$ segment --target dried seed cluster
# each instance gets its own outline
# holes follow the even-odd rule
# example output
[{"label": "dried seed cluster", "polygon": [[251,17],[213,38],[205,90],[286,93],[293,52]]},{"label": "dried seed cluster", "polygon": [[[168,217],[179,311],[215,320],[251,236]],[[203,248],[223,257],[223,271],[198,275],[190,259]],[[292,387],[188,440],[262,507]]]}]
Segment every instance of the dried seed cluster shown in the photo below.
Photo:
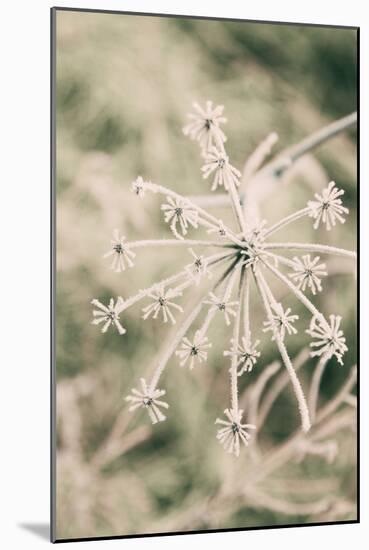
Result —
[{"label": "dried seed cluster", "polygon": [[[225,148],[226,137],[221,127],[227,121],[223,116],[223,106],[214,106],[209,100],[204,107],[194,102],[194,112],[189,114],[190,123],[183,129],[183,133],[199,143],[204,164],[202,170],[204,178],[213,177],[211,190],[215,191],[221,187],[227,192],[234,215],[235,227],[230,227],[188,198],[160,185],[144,180],[140,175],[132,184],[132,192],[143,200],[147,192],[163,195],[166,201],[160,207],[175,238],[129,242],[115,229],[109,250],[104,256],[112,259],[111,268],[117,272],[124,271],[127,265],[132,268],[135,248],[150,247],[187,247],[191,258],[182,270],[125,300],[119,298],[105,306],[95,299],[91,301],[95,306],[93,324],[103,323],[102,333],[113,324],[121,335],[126,332],[120,323],[121,313],[141,300],[151,300],[142,310],[144,320],[153,319],[174,324],[183,316],[176,337],[169,344],[163,359],[156,366],[150,381],[141,379],[141,390],[134,389],[127,399],[131,412],[141,407],[146,409],[153,423],[164,421],[166,417],[161,409],[168,409],[168,404],[158,399],[166,393],[158,385],[169,359],[174,355],[178,357],[180,366],[188,366],[190,370],[207,361],[211,346],[208,336],[209,327],[217,317],[223,317],[227,327],[233,326],[229,349],[224,350],[224,356],[230,359],[230,406],[224,412],[226,420],[216,419],[215,423],[221,425],[216,437],[226,450],[238,456],[240,452],[240,444],[248,445],[254,425],[244,423],[238,401],[238,378],[252,371],[262,354],[256,349],[261,342],[252,340],[250,305],[251,284],[260,297],[266,318],[262,331],[271,335],[289,375],[298,405],[303,430],[308,431],[310,427],[309,411],[301,386],[286,348],[286,340],[297,333],[296,323],[300,318],[276,300],[266,277],[267,273],[283,282],[291,293],[304,305],[312,319],[306,333],[313,338],[311,355],[327,359],[335,356],[341,365],[347,348],[343,332],[340,328],[341,317],[331,314],[328,321],[307,295],[309,290],[314,295],[322,290],[321,278],[329,275],[319,256],[311,257],[312,252],[355,258],[354,252],[322,244],[310,243],[279,243],[269,240],[273,235],[289,224],[303,217],[313,217],[315,230],[322,225],[331,230],[337,222],[344,223],[348,210],[342,203],[343,190],[338,190],[333,181],[301,210],[269,226],[265,220],[250,224],[240,200],[239,191],[242,176],[239,170],[232,166]],[[199,293],[198,305],[186,314],[177,301],[190,289]],[[266,155],[277,138],[274,133],[247,165],[248,178],[251,164],[256,170],[262,163],[261,152]],[[186,235],[200,227],[205,228],[213,240],[189,239]],[[280,254],[292,251],[303,251],[302,257],[289,258]],[[283,272],[283,266],[289,269],[287,276]],[[213,249],[213,253],[205,255],[207,249]]]}]

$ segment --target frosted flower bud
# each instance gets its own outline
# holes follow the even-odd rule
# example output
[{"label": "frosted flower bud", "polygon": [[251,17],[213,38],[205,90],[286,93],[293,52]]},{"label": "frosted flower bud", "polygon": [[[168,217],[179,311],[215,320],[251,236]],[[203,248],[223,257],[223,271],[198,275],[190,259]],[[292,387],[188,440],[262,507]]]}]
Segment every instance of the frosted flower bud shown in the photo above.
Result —
[{"label": "frosted flower bud", "polygon": [[208,338],[201,335],[199,331],[197,331],[192,342],[186,337],[182,339],[182,343],[180,349],[177,350],[176,353],[180,360],[180,366],[185,366],[186,363],[189,362],[189,367],[191,371],[194,367],[196,362],[202,363],[207,360],[208,350],[212,344],[208,342]]},{"label": "frosted flower bud", "polygon": [[98,325],[104,322],[101,332],[105,333],[112,324],[115,326],[121,336],[127,331],[120,323],[119,315],[120,309],[123,303],[123,299],[119,296],[114,306],[114,300],[115,299],[111,298],[108,306],[103,305],[98,299],[94,299],[90,302],[99,309],[93,310],[93,314],[94,318],[90,324]]},{"label": "frosted flower bud", "polygon": [[[284,312],[282,305],[279,303],[275,303],[270,305],[274,311],[272,321],[267,321],[263,323],[265,327],[262,332],[272,331],[274,334],[275,329],[279,332],[281,339],[284,340],[286,332],[290,335],[297,333],[297,329],[292,324],[300,317],[297,315],[290,315],[291,309],[287,308]],[[275,340],[275,334],[272,335],[272,340]]]},{"label": "frosted flower bud", "polygon": [[230,316],[236,317],[236,309],[239,303],[238,301],[229,301],[227,302],[218,298],[212,291],[209,294],[210,300],[203,301],[203,303],[211,306],[209,310],[218,310],[224,314],[225,321],[228,327],[231,321]]},{"label": "frosted flower bud", "polygon": [[342,224],[346,222],[342,214],[348,214],[349,210],[342,205],[342,201],[339,197],[344,194],[344,190],[338,189],[332,180],[327,187],[323,190],[320,196],[317,192],[315,195],[316,200],[307,202],[310,209],[309,216],[315,219],[314,225],[314,229],[318,228],[321,222],[326,225],[326,229],[329,230],[336,225],[336,221],[338,221]]},{"label": "frosted flower bud", "polygon": [[113,238],[111,241],[111,249],[104,254],[103,258],[112,257],[111,269],[118,273],[124,271],[126,268],[126,264],[130,267],[134,267],[133,259],[136,255],[129,247],[124,236],[119,236],[119,230],[115,229],[113,233]]},{"label": "frosted flower bud", "polygon": [[293,268],[293,272],[289,273],[289,277],[297,284],[297,288],[304,292],[308,286],[314,295],[322,290],[321,277],[328,275],[325,263],[318,264],[320,258],[318,256],[311,260],[309,253],[301,258],[295,257],[293,260],[295,264]]},{"label": "frosted flower bud", "polygon": [[204,151],[207,151],[214,145],[226,142],[226,137],[223,131],[221,130],[220,125],[226,122],[226,118],[222,117],[224,106],[220,105],[213,107],[212,101],[207,101],[204,109],[197,102],[193,102],[194,112],[187,115],[191,120],[191,122],[183,128],[183,133],[190,138],[199,142],[200,146]]},{"label": "frosted flower bud", "polygon": [[124,399],[132,404],[129,408],[130,413],[131,412],[139,408],[144,408],[146,409],[153,424],[164,421],[166,417],[160,409],[162,408],[169,409],[169,405],[165,402],[158,399],[165,394],[165,390],[154,389],[154,390],[149,388],[144,378],[141,378],[141,391],[134,388],[131,390],[131,394]]},{"label": "frosted flower bud", "polygon": [[217,418],[215,422],[217,424],[223,425],[224,427],[219,429],[216,436],[219,441],[227,452],[235,454],[238,457],[240,453],[240,441],[247,447],[251,437],[247,430],[252,430],[256,429],[256,426],[252,424],[244,424],[241,422],[243,410],[224,409],[224,413],[228,420],[224,420]]},{"label": "frosted flower bud", "polygon": [[[261,354],[256,349],[260,342],[258,339],[253,345],[246,337],[242,337],[242,344],[238,343],[236,351],[232,349],[230,350],[224,351],[224,356],[237,357],[238,362],[237,367],[237,373],[239,377],[245,372],[251,372],[253,368]],[[233,344],[233,338],[230,343]]]},{"label": "frosted flower bud", "polygon": [[328,324],[321,319],[313,317],[309,329],[305,332],[317,341],[310,342],[310,346],[317,349],[311,352],[311,357],[320,356],[327,353],[327,359],[335,356],[340,364],[344,364],[342,358],[344,354],[348,349],[343,331],[340,329],[341,317],[332,314],[330,317],[330,324]]},{"label": "frosted flower bud", "polygon": [[155,301],[142,309],[143,313],[143,319],[145,320],[152,315],[155,320],[161,311],[163,320],[166,324],[170,320],[172,324],[177,323],[171,310],[176,310],[183,313],[183,308],[171,300],[182,295],[182,293],[172,289],[165,290],[163,285],[157,285],[155,289],[147,295]]},{"label": "frosted flower bud", "polygon": [[[177,238],[182,239],[187,233],[189,225],[195,228],[198,228],[198,213],[195,209],[188,205],[187,201],[182,199],[177,198],[167,197],[168,204],[163,204],[160,209],[164,211],[164,216],[165,222],[170,224],[170,229]],[[178,224],[181,234],[178,231],[177,226]]]},{"label": "frosted flower bud", "polygon": [[236,186],[239,185],[241,174],[238,170],[229,163],[229,158],[224,151],[220,151],[216,147],[212,147],[205,157],[205,164],[201,169],[203,173],[203,178],[207,179],[210,175],[214,175],[211,191],[215,191],[219,186],[223,186],[227,191],[232,183]]}]

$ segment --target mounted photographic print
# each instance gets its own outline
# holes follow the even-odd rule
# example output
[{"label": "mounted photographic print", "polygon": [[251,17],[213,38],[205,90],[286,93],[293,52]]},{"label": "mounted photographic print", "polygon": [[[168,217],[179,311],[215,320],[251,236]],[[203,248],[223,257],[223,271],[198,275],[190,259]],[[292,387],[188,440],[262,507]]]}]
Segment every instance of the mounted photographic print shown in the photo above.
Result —
[{"label": "mounted photographic print", "polygon": [[52,540],[60,541],[357,522],[357,261],[358,213],[357,134],[358,28],[354,28],[53,8],[52,17],[52,212],[53,216],[52,453]]}]

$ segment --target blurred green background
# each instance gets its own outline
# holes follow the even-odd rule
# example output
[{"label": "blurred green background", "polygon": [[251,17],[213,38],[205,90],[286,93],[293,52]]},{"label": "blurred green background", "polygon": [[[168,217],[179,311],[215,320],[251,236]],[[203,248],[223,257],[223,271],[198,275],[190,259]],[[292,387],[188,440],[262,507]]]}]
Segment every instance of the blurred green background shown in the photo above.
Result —
[{"label": "blurred green background", "polygon": [[[102,256],[108,249],[113,228],[117,227],[130,240],[171,236],[163,220],[158,196],[149,196],[138,202],[129,189],[137,174],[187,195],[205,194],[210,186],[200,175],[201,160],[196,145],[183,136],[182,129],[193,100],[203,103],[206,99],[225,105],[227,148],[233,164],[241,170],[246,158],[271,130],[279,134],[276,153],[326,124],[356,109],[356,34],[355,30],[287,25],[132,16],[58,11],[56,24],[57,224],[56,341],[58,393],[57,538],[181,530],[276,525],[355,518],[354,509],[329,516],[287,515],[236,500],[219,516],[207,514],[206,504],[232,472],[234,460],[226,455],[215,439],[214,421],[228,404],[227,372],[222,354],[231,336],[218,321],[210,333],[213,346],[208,362],[193,372],[178,368],[178,361],[172,357],[163,381],[171,407],[168,421],[151,431],[145,414],[132,421],[133,431],[146,424],[141,439],[99,470],[90,466],[125,403],[122,399],[149,367],[170,327],[151,320],[141,321],[141,304],[123,313],[127,335],[120,337],[112,330],[103,336],[91,323],[91,298],[106,302],[112,295],[126,297],[183,267],[183,250],[139,250],[134,268],[120,274],[113,273]],[[348,221],[330,233],[313,231],[310,219],[284,232],[283,239],[325,242],[354,250],[356,235],[356,132],[352,130],[332,140],[301,161],[262,206],[263,215],[270,223],[304,206],[313,193],[333,178],[345,192],[345,205],[351,209]],[[342,369],[333,360],[323,377],[322,400],[328,398],[346,378],[348,369],[356,360],[356,285],[349,262],[335,259],[330,265],[332,276],[323,286],[327,290],[314,301],[326,312],[344,315],[343,327],[349,347]],[[341,438],[339,457],[332,466],[315,456],[285,471],[302,483],[325,475],[336,481],[337,498],[355,501],[355,433]],[[280,399],[263,430],[266,448],[280,444],[299,423],[293,395],[288,391]],[[277,358],[276,350],[260,329],[265,316],[255,299],[252,321],[256,338],[262,339],[262,358],[242,386],[253,383],[265,365]],[[304,332],[309,320],[295,299],[288,296],[284,302],[300,315],[298,336],[287,343],[292,356],[309,343]],[[311,377],[312,361],[301,375],[303,386]]]}]

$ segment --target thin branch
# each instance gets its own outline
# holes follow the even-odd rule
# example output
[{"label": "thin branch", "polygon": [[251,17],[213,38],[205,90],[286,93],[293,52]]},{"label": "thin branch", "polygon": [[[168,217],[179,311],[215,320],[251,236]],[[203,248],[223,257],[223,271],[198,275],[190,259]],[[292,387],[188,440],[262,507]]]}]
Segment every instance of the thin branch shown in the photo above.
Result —
[{"label": "thin branch", "polygon": [[242,186],[246,185],[249,179],[260,167],[263,163],[265,159],[271,152],[272,148],[278,140],[278,135],[274,132],[272,132],[258,145],[254,151],[248,158],[245,163],[242,176]]},{"label": "thin branch", "polygon": [[323,440],[330,436],[336,436],[339,431],[349,428],[350,429],[356,429],[356,415],[352,408],[348,409],[347,407],[339,412],[337,412],[320,425],[317,427],[314,426],[313,432],[310,438],[311,441],[318,441]]},{"label": "thin branch", "polygon": [[245,282],[244,294],[243,305],[243,314],[244,334],[246,339],[246,343],[249,345],[251,341],[250,315],[250,278],[249,269],[246,269],[244,274]]},{"label": "thin branch", "polygon": [[236,258],[229,268],[227,274],[231,272],[231,276],[229,282],[226,287],[224,294],[223,299],[224,302],[228,302],[231,296],[231,295],[234,285],[235,280],[237,276],[237,270],[240,264],[239,265],[239,260],[240,259]]},{"label": "thin branch", "polygon": [[310,440],[301,441],[298,452],[297,460],[300,464],[307,455],[319,456],[325,459],[328,463],[332,463],[335,458],[337,454],[338,449],[336,440],[326,440],[319,442],[314,442]]},{"label": "thin branch", "polygon": [[357,368],[355,365],[351,370],[349,377],[341,389],[323,408],[318,411],[316,418],[316,422],[319,423],[332,413],[344,402],[346,397],[350,394],[352,389],[355,385],[357,380]]},{"label": "thin branch", "polygon": [[315,497],[317,494],[336,493],[340,486],[340,480],[335,478],[327,477],[325,478],[319,477],[315,479],[310,477],[303,479],[299,478],[282,478],[278,476],[278,478],[269,480],[263,484],[272,492],[283,490],[283,494],[300,497],[303,496],[308,496]]},{"label": "thin branch", "polygon": [[[326,126],[311,134],[298,143],[284,150],[269,162],[253,176],[250,180],[250,187],[258,193],[258,198],[262,193],[262,188],[269,183],[271,179],[275,180],[286,174],[284,173],[294,166],[295,162],[303,156],[309,153],[322,144],[333,138],[340,133],[355,125],[357,120],[357,114],[353,113]],[[243,192],[241,195],[241,202],[246,206],[248,197]],[[255,205],[256,210],[257,212],[257,206]]]},{"label": "thin branch", "polygon": [[261,255],[265,255],[272,259],[276,265],[280,263],[290,268],[295,268],[296,264],[293,260],[290,260],[290,259],[268,251],[267,250],[263,250],[261,254]]},{"label": "thin branch", "polygon": [[308,398],[308,403],[312,422],[314,422],[316,414],[319,392],[321,381],[325,368],[328,362],[329,358],[328,354],[323,354],[320,359],[314,371],[310,387]]},{"label": "thin branch", "polygon": [[[218,310],[210,306],[207,313],[202,325],[198,330],[199,336],[200,339],[205,336],[208,329]],[[234,269],[239,259],[236,259],[227,269],[225,273],[223,274],[222,279],[217,282],[213,289],[214,290],[220,286],[226,279]],[[232,290],[234,282],[234,277],[231,277],[228,283],[225,288],[222,300],[223,302],[227,301],[227,297]]]},{"label": "thin branch", "polygon": [[357,397],[353,395],[349,394],[344,398],[344,402],[354,408],[357,408]]},{"label": "thin branch", "polygon": [[[284,372],[280,374],[263,397],[258,416],[258,425],[261,426],[265,421],[273,405],[280,394],[290,381],[289,377],[288,372],[284,371]],[[309,350],[305,347],[294,359],[294,366],[296,374],[301,367],[302,367],[309,357]]]},{"label": "thin branch", "polygon": [[122,439],[109,438],[109,442],[100,447],[91,460],[90,463],[94,468],[102,468],[120,456],[147,439],[151,435],[152,431],[150,427],[146,426],[139,426],[128,434]]},{"label": "thin branch", "polygon": [[247,233],[247,227],[245,219],[244,214],[241,207],[240,198],[233,181],[228,182],[228,189],[232,204],[235,216],[238,222],[240,229],[245,237]]},{"label": "thin branch", "polygon": [[238,375],[237,371],[238,363],[238,358],[237,354],[240,332],[241,317],[243,296],[244,290],[244,267],[242,266],[241,270],[239,286],[238,293],[238,300],[239,304],[234,323],[233,335],[232,348],[233,353],[231,361],[230,375],[231,389],[231,407],[234,411],[238,411],[239,407],[238,402]]},{"label": "thin branch", "polygon": [[279,249],[288,250],[300,250],[323,253],[324,254],[328,254],[347,257],[349,258],[356,259],[356,252],[331,246],[329,245],[309,243],[296,243],[268,243],[264,245],[264,249],[267,250]]},{"label": "thin branch", "polygon": [[284,499],[280,499],[262,492],[259,488],[247,487],[244,491],[245,497],[250,499],[254,508],[256,506],[272,510],[275,512],[290,515],[313,515],[322,513],[328,509],[331,501],[326,498],[310,503],[289,502]]},{"label": "thin branch", "polygon": [[[244,213],[241,206],[240,196],[237,190],[234,182],[232,178],[229,178],[229,181],[227,181],[227,189],[231,202],[234,214],[240,228],[242,232],[244,237],[246,237],[247,231],[247,225],[245,219]],[[223,141],[218,140],[218,146],[222,152],[226,155],[226,151],[225,150]]]},{"label": "thin branch", "polygon": [[178,247],[185,246],[223,247],[223,249],[230,246],[223,242],[214,241],[198,240],[182,239],[184,240],[176,239],[157,239],[155,240],[146,240],[134,241],[129,243],[129,249],[135,248],[161,246],[180,246]]},{"label": "thin branch", "polygon": [[304,155],[310,152],[322,144],[356,124],[357,120],[357,113],[355,112],[336,121],[313,133],[294,146],[281,153],[275,161],[273,161],[271,168],[273,169],[275,176],[280,177],[295,162]]},{"label": "thin branch", "polygon": [[170,344],[165,350],[156,368],[149,386],[151,392],[153,392],[156,388],[162,373],[175,350],[179,345],[182,339],[192,324],[199,314],[203,305],[201,301],[191,312],[181,325],[178,330],[176,334]]},{"label": "thin branch", "polygon": [[248,422],[252,424],[257,425],[259,429],[261,425],[259,418],[259,404],[262,393],[266,385],[270,379],[277,373],[281,366],[279,361],[275,361],[264,369],[253,386],[250,392],[250,402],[248,412]]},{"label": "thin branch", "polygon": [[253,274],[266,311],[267,317],[273,329],[274,338],[280,352],[281,356],[289,374],[298,404],[303,431],[308,432],[311,426],[308,408],[302,388],[287,352],[286,348],[282,340],[278,330],[275,326],[273,320],[273,315],[267,294],[265,289],[267,286],[266,282],[261,273],[253,267]]},{"label": "thin branch", "polygon": [[305,207],[305,208],[298,211],[284,218],[266,230],[265,234],[265,238],[273,234],[282,228],[299,219],[308,215],[311,209],[309,207]]}]

